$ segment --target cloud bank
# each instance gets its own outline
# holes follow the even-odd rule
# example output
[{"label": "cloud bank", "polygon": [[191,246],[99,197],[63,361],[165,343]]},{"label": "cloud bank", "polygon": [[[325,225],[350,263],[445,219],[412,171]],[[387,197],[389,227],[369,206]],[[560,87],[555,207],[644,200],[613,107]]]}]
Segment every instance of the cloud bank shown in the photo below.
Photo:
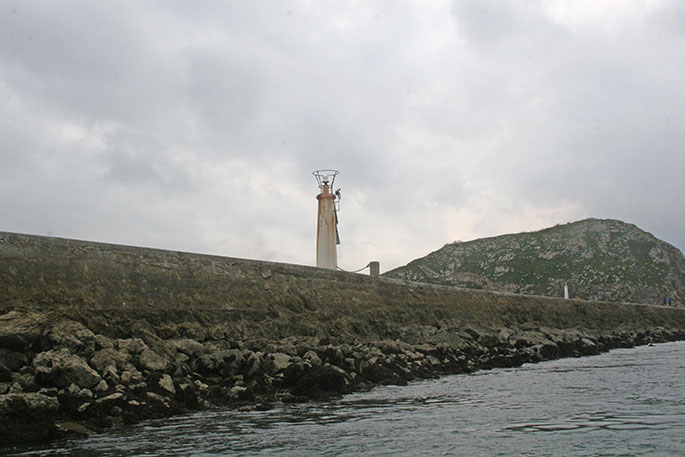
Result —
[{"label": "cloud bank", "polygon": [[342,189],[339,266],[350,270],[380,259],[383,270],[401,265],[453,241],[531,230],[588,217],[615,218],[630,222],[683,249],[685,144],[685,8],[677,1],[383,1],[335,2],[287,1],[215,2],[7,1],[0,6],[0,100],[0,201],[4,230],[313,265],[317,186],[310,172],[323,167],[341,170],[337,183]]}]

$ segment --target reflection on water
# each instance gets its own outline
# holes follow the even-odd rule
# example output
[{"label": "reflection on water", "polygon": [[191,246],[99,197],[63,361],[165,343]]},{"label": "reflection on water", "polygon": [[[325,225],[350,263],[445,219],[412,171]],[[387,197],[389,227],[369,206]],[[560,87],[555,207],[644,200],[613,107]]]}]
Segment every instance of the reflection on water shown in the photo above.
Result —
[{"label": "reflection on water", "polygon": [[535,456],[640,455],[665,456],[685,454],[685,357],[685,343],[669,343],[650,347],[617,350],[595,357],[562,360],[510,369],[500,369],[415,383],[402,387],[381,387],[369,392],[349,395],[336,402],[287,405],[268,411],[233,411],[207,412],[146,423],[84,440],[58,443],[51,447],[14,449],[9,455],[143,456],[166,455],[172,456],[339,455],[405,456],[424,455],[522,455]]}]

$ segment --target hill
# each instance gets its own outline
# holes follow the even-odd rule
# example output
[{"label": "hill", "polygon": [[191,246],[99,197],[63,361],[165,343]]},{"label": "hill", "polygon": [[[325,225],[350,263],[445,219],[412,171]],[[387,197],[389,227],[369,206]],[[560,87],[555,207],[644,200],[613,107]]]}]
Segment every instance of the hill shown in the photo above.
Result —
[{"label": "hill", "polygon": [[671,298],[673,306],[682,306],[685,295],[685,258],[680,250],[633,225],[616,220],[587,219],[534,232],[513,234],[448,244],[436,251],[405,266],[387,272],[384,276],[423,282],[535,295],[563,296],[564,284],[568,284],[571,297],[601,301],[620,301],[636,303],[662,304],[664,297]]}]

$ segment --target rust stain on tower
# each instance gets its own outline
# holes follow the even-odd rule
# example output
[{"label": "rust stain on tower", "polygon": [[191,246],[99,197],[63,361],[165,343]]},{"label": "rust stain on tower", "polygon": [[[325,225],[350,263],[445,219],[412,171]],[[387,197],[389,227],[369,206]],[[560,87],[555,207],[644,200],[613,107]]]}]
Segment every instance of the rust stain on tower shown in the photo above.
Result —
[{"label": "rust stain on tower", "polygon": [[340,199],[340,189],[333,193],[333,186],[336,176],[340,173],[336,170],[318,170],[313,172],[313,174],[317,180],[321,192],[316,197],[318,201],[318,218],[317,233],[316,256],[316,266],[322,268],[337,269],[337,255],[336,246],[340,241],[337,226],[338,222],[338,218],[337,214],[338,210],[337,204]]}]

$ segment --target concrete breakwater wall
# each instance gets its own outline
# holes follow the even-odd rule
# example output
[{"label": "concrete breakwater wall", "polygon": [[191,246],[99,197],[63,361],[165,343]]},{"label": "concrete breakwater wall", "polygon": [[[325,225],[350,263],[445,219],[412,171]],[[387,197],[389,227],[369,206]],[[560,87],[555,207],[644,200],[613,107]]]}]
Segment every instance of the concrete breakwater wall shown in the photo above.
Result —
[{"label": "concrete breakwater wall", "polygon": [[199,409],[225,406],[267,408],[273,403],[317,399],[387,383],[403,384],[411,380],[499,366],[513,366],[557,357],[593,354],[616,347],[680,339],[685,336],[685,309],[590,302],[504,294],[406,282],[299,266],[6,233],[0,233],[0,444],[100,430],[110,426]]}]

